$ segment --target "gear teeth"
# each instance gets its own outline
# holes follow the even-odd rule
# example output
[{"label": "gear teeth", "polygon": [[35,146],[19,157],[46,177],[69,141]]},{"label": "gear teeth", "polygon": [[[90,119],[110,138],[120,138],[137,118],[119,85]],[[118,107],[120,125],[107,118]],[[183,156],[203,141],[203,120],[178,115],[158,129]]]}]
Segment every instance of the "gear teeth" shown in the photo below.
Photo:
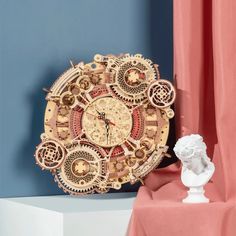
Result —
[{"label": "gear teeth", "polygon": [[154,69],[153,65],[153,62],[149,59],[145,59],[147,63],[149,63]]},{"label": "gear teeth", "polygon": [[134,57],[143,58],[142,54],[135,54]]},{"label": "gear teeth", "polygon": [[[60,185],[63,190],[63,191],[73,195],[79,195],[84,194],[93,193],[97,187],[96,183],[97,179],[93,180],[93,182],[89,183],[87,187],[86,186],[82,187],[76,187],[76,185],[75,184],[71,185],[70,182],[71,181],[73,182],[69,177],[66,170],[66,164],[67,166],[66,161],[64,164],[64,169],[63,173],[58,170],[56,171],[55,175],[55,179],[57,182],[59,187]],[[101,154],[92,144],[86,143],[81,143],[82,141],[81,139],[77,146],[76,146],[69,152],[67,156],[68,160],[70,159],[70,155],[72,155],[78,151],[82,151],[87,152],[92,154],[93,152],[93,156],[96,156],[96,160],[101,163],[99,168],[100,168],[99,172],[102,176],[103,174],[103,169],[104,161],[101,160],[102,155]]]}]

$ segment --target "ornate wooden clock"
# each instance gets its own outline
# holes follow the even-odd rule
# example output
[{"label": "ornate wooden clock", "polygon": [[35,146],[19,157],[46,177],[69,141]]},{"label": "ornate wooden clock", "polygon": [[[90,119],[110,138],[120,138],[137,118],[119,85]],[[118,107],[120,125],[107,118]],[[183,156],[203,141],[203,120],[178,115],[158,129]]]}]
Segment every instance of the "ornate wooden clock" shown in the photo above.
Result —
[{"label": "ornate wooden clock", "polygon": [[46,100],[48,101],[45,113],[44,127],[45,131],[41,136],[42,142],[37,146],[35,156],[36,162],[42,169],[49,170],[55,176],[55,180],[66,193],[77,195],[97,192],[102,193],[107,192],[110,188],[120,189],[123,184],[128,182],[133,183],[140,180],[160,163],[168,148],[166,144],[169,130],[169,119],[175,115],[170,107],[175,99],[175,90],[169,81],[161,79],[157,66],[150,59],[145,59],[139,54],[134,55],[125,54],[118,56],[110,55],[104,56],[96,54],[93,62],[86,64],[82,62],[76,65],[71,64],[71,68],[61,75],[47,92]]}]

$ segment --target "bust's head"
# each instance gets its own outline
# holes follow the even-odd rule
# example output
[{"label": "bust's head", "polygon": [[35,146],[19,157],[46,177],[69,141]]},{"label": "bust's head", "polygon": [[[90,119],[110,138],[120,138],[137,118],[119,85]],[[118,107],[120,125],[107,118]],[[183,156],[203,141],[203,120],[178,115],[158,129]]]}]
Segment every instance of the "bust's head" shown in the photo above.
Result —
[{"label": "bust's head", "polygon": [[176,155],[181,161],[184,167],[190,170],[191,170],[197,174],[200,174],[207,167],[210,162],[210,160],[207,156],[206,149],[206,145],[203,141],[203,139],[200,135],[196,134],[192,134],[183,137],[178,140],[174,148],[174,151]]}]

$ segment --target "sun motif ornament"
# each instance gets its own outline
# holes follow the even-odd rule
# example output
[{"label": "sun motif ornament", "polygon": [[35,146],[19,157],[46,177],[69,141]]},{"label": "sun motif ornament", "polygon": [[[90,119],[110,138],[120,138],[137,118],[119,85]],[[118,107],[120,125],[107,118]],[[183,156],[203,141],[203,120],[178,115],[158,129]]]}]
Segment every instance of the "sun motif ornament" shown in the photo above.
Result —
[{"label": "sun motif ornament", "polygon": [[75,66],[71,61],[71,67],[59,77],[47,92],[46,100],[48,101],[45,113],[44,126],[44,132],[41,136],[42,142],[37,146],[35,154],[36,163],[43,169],[51,172],[59,186],[66,192],[73,195],[87,194],[96,192],[101,193],[107,192],[111,189],[120,189],[122,185],[128,182],[132,184],[143,179],[149,172],[158,166],[162,159],[167,153],[168,148],[166,144],[169,130],[169,119],[174,117],[174,113],[171,107],[175,99],[175,89],[169,81],[161,79],[158,68],[152,61],[139,54],[134,55],[124,54],[118,56],[110,55],[104,56],[96,53],[93,62],[86,64],[81,62]]}]

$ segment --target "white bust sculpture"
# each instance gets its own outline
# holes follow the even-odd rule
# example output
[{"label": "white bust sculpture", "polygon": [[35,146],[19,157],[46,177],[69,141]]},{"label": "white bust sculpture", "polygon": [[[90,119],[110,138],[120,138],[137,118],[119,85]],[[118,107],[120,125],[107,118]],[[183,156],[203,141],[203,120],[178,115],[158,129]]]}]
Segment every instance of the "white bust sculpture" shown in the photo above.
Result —
[{"label": "white bust sculpture", "polygon": [[196,134],[185,136],[179,139],[175,145],[174,150],[176,156],[180,159],[183,164],[181,174],[181,180],[184,185],[189,188],[188,195],[183,201],[185,203],[205,203],[209,202],[209,199],[205,197],[204,192],[203,186],[210,180],[215,170],[214,164],[210,160],[207,155],[206,150],[206,145],[203,141],[203,139],[200,135]]}]

